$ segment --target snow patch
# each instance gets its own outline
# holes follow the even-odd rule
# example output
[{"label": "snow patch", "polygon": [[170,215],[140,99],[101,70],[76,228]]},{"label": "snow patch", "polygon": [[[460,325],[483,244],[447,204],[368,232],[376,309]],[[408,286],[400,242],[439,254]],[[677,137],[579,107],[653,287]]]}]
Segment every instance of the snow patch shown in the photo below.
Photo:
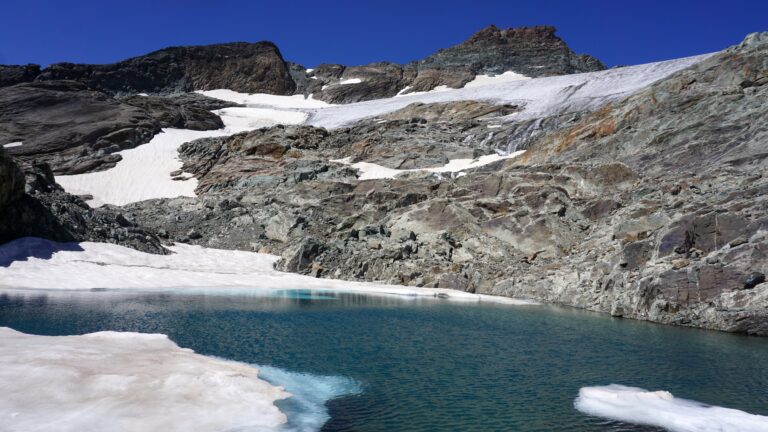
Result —
[{"label": "snow patch", "polygon": [[490,76],[492,75],[476,75],[474,79],[466,84],[465,84],[464,88],[472,88],[487,85],[531,79],[530,77],[511,71],[508,71],[501,74]]},{"label": "snow patch", "polygon": [[287,419],[275,405],[275,401],[291,396],[285,391],[258,378],[259,369],[249,365],[207,357],[179,347],[164,335],[110,332],[101,332],[77,336],[38,336],[25,334],[0,326],[0,388],[4,389],[0,402],[0,422],[4,431],[54,430],[59,431],[207,431],[238,430],[258,432],[277,430]]},{"label": "snow patch", "polygon": [[292,109],[309,108],[320,108],[332,105],[319,100],[313,99],[311,95],[307,97],[300,95],[285,96],[266,94],[253,94],[241,93],[226,89],[216,89],[218,90],[197,91],[196,93],[226,101],[242,104],[249,106],[266,106],[276,108]]},{"label": "snow patch", "polygon": [[476,159],[455,159],[451,160],[446,164],[439,167],[416,169],[393,169],[376,164],[367,162],[359,162],[352,164],[349,157],[344,159],[332,160],[330,162],[346,164],[360,171],[359,180],[386,179],[390,179],[394,178],[398,175],[409,172],[453,173],[483,166],[500,160],[511,159],[519,156],[526,152],[522,150],[506,155],[494,154],[482,156]]},{"label": "snow patch", "polygon": [[223,129],[208,131],[198,131],[167,128],[157,135],[148,143],[135,148],[119,152],[123,159],[113,168],[104,171],[66,176],[56,176],[56,181],[68,192],[79,195],[90,194],[94,198],[88,203],[94,208],[105,204],[122,205],[143,200],[159,198],[172,198],[181,196],[194,197],[198,181],[194,178],[181,181],[172,179],[169,173],[181,169],[182,163],[178,156],[178,148],[184,143],[202,138],[224,136],[278,124],[299,124],[306,120],[308,114],[297,111],[286,111],[263,108],[226,108],[214,112],[220,115],[225,125]]},{"label": "snow patch", "polygon": [[6,148],[10,148],[22,146],[23,142],[11,142],[13,143],[4,144],[3,147]]},{"label": "snow patch", "polygon": [[228,293],[271,292],[290,289],[310,289],[322,291],[413,297],[438,297],[453,300],[495,302],[522,305],[539,304],[531,301],[478,295],[450,289],[425,288],[323,279],[276,271],[272,266],[280,257],[273,255],[249,252],[213,249],[181,244],[169,248],[175,253],[163,256],[145,253],[124,247],[106,243],[59,243],[37,238],[21,238],[0,246],[0,289],[45,289],[56,290],[111,289],[169,290],[209,289],[213,295],[217,292]]},{"label": "snow patch", "polygon": [[357,84],[362,83],[362,80],[359,78],[352,78],[344,80],[338,82],[338,85],[342,85]]},{"label": "snow patch", "polygon": [[639,388],[613,384],[606,386],[581,388],[574,404],[578,410],[590,415],[631,423],[660,427],[675,432],[720,432],[729,431],[752,432],[768,432],[768,417],[751,414],[739,410],[707,405],[699,402],[677,398],[667,391],[649,391]]}]

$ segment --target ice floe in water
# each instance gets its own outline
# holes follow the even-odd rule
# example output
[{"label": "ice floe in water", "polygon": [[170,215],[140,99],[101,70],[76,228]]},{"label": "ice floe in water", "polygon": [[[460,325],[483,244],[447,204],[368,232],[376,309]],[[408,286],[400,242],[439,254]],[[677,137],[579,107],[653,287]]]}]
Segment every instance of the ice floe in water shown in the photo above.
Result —
[{"label": "ice floe in water", "polygon": [[585,387],[580,390],[574,404],[578,410],[587,414],[604,418],[637,424],[660,427],[675,432],[768,432],[768,417],[744,412],[739,410],[709,405],[694,401],[674,397],[669,391],[648,391],[644,389],[613,384],[607,386]]},{"label": "ice floe in water", "polygon": [[275,401],[290,396],[287,392],[260,379],[257,368],[250,365],[203,356],[179,347],[164,335],[114,332],[102,332],[76,336],[37,336],[20,333],[0,326],[0,389],[0,430],[11,432],[46,431],[120,431],[214,432],[233,430],[245,432],[261,432],[278,430],[286,421],[286,417],[275,405]]},{"label": "ice floe in water", "polygon": [[330,418],[326,403],[330,400],[341,397],[359,394],[363,391],[361,384],[351,378],[336,376],[323,376],[287,371],[283,369],[267,366],[259,366],[259,376],[268,382],[282,387],[291,394],[291,397],[277,402],[278,407],[288,416],[287,423],[282,426],[280,430],[284,432],[311,432],[318,431]]}]

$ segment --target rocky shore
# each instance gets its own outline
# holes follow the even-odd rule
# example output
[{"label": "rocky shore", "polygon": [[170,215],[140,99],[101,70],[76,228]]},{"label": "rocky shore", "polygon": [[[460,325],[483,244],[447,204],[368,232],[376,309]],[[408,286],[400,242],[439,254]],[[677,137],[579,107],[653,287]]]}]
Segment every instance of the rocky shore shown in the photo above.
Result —
[{"label": "rocky shore", "polygon": [[[228,104],[196,96],[128,96],[89,89],[79,82],[43,80],[0,88],[0,138],[25,144],[9,149],[26,171],[26,192],[18,164],[2,153],[0,216],[5,228],[0,242],[27,234],[56,239],[107,241],[163,254],[160,244],[180,242],[216,248],[257,251],[281,255],[277,269],[318,277],[439,288],[538,300],[641,320],[758,335],[768,335],[768,176],[768,131],[762,121],[768,114],[768,33],[749,35],[743,42],[598,109],[573,109],[542,117],[516,119],[525,104],[500,104],[489,99],[416,104],[332,130],[308,125],[263,128],[226,137],[204,138],[180,146],[183,171],[196,177],[198,196],[150,200],[117,207],[92,208],[56,186],[46,161],[59,173],[83,172],[83,158],[99,161],[89,169],[108,169],[113,153],[142,143],[163,127],[216,129],[222,120],[208,111]],[[565,74],[603,69],[595,58],[574,55],[549,27],[509,30],[489,27],[462,44],[410,65],[378,64],[354,68],[324,64],[311,72],[290,63],[290,84],[268,88],[274,94],[306,93],[324,101],[343,103],[393,96],[409,87],[422,92],[440,85],[461,87],[476,76],[514,70],[529,76]],[[61,92],[62,87],[88,101],[82,106],[110,110],[108,126],[96,127],[84,107],[78,128],[22,122],[24,112],[2,102],[28,92]],[[462,172],[413,171],[443,166],[453,160],[497,156],[499,161]],[[362,179],[355,162],[404,172],[391,178]],[[203,85],[246,91],[234,83],[215,82]],[[114,141],[109,137],[128,128],[132,139]],[[45,134],[60,134],[45,142]]]}]

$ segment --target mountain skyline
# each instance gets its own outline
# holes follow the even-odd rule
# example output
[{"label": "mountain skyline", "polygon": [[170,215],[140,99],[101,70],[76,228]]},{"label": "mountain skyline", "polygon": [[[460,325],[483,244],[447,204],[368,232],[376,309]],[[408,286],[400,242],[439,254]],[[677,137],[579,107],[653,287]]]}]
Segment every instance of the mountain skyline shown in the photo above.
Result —
[{"label": "mountain skyline", "polygon": [[747,31],[759,31],[768,6],[756,1],[732,1],[727,9],[715,1],[663,3],[659,1],[644,2],[641,8],[595,0],[575,4],[557,1],[514,3],[481,0],[470,10],[446,7],[439,2],[429,1],[416,4],[399,1],[389,2],[386,7],[342,1],[329,6],[300,1],[282,4],[245,4],[234,1],[151,2],[143,0],[133,2],[130,9],[112,4],[87,0],[69,6],[51,1],[31,3],[16,2],[6,5],[6,16],[11,17],[0,30],[0,64],[39,64],[43,66],[59,62],[88,63],[110,63],[170,46],[199,45],[238,41],[254,42],[268,40],[277,44],[286,59],[311,67],[321,63],[363,64],[379,61],[407,62],[425,57],[436,49],[460,43],[480,29],[492,24],[502,28],[553,24],[558,33],[576,53],[588,53],[609,66],[636,64],[713,52],[738,42]]}]

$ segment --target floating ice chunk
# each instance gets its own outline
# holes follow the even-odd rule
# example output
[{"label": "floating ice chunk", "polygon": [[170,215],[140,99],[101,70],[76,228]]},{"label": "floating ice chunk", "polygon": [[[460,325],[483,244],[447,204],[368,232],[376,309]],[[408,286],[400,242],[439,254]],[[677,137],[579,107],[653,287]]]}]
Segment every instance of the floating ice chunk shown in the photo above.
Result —
[{"label": "floating ice chunk", "polygon": [[4,144],[3,147],[6,148],[10,148],[22,146],[23,142],[11,142],[13,143]]},{"label": "floating ice chunk", "polygon": [[164,335],[131,333],[102,332],[76,336],[37,336],[20,333],[0,326],[0,388],[4,389],[0,402],[0,430],[12,432],[52,430],[61,431],[209,431],[238,430],[256,432],[275,431],[286,422],[286,417],[275,405],[275,401],[291,396],[285,391],[258,378],[258,369],[249,365],[207,357],[179,347]]},{"label": "floating ice chunk", "polygon": [[768,432],[768,417],[759,415],[750,414],[739,410],[708,405],[689,400],[677,398],[667,391],[649,391],[639,388],[613,384],[608,386],[592,387],[585,387],[580,390],[574,404],[578,410],[591,415],[631,423],[660,427],[675,432],[724,432],[728,431],[751,432]]}]

